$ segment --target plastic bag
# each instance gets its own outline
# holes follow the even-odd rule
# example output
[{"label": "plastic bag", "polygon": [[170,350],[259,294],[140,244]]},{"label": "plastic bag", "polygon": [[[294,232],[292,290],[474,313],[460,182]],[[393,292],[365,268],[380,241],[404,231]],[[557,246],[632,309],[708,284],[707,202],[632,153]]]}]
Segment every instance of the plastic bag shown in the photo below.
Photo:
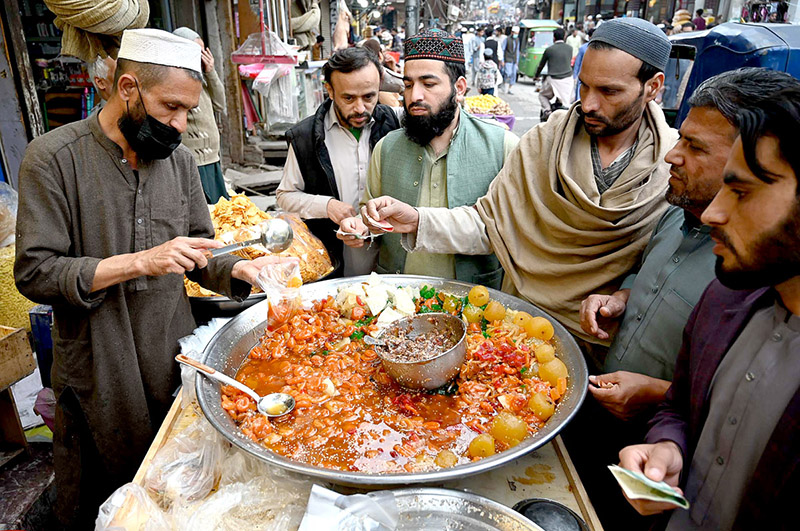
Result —
[{"label": "plastic bag", "polygon": [[293,66],[284,64],[268,64],[260,72],[253,82],[253,89],[260,93],[266,100],[267,107],[265,120],[271,134],[275,134],[283,132],[299,121],[299,109],[298,105],[299,95]]},{"label": "plastic bag", "polygon": [[301,262],[301,273],[304,283],[314,282],[328,275],[334,271],[334,266],[327,250],[321,240],[309,231],[307,226],[297,215],[281,212],[276,217],[287,221],[292,228],[294,236],[292,246],[281,254],[281,256],[293,256],[299,258]]},{"label": "plastic bag", "polygon": [[245,529],[255,531],[295,531],[301,522],[313,480],[271,466],[248,455],[235,448],[231,448],[222,464],[222,473],[218,490],[202,502],[173,506],[172,513],[177,529],[189,531],[211,531],[224,530],[237,531]]},{"label": "plastic bag", "polygon": [[276,62],[283,62],[295,64],[296,60],[295,53],[289,45],[285,44],[275,32],[267,31],[250,34],[245,40],[240,47],[231,54],[232,63],[239,64],[265,63]]},{"label": "plastic bag", "polygon": [[160,506],[167,509],[174,503],[181,503],[204,499],[217,483],[221,474],[221,462],[228,446],[217,432],[203,417],[199,417],[196,421],[163,446],[156,454],[149,468],[144,482],[147,491]]},{"label": "plastic bag", "polygon": [[395,497],[391,491],[377,491],[366,494],[342,495],[338,493],[324,488],[318,485],[313,485],[304,516],[298,531],[336,531],[345,529],[349,531],[390,531],[396,529],[399,515]]},{"label": "plastic bag", "polygon": [[100,507],[98,516],[95,522],[95,531],[161,531],[173,529],[173,523],[170,515],[166,514],[156,505],[143,488],[133,483],[128,483],[117,489]]},{"label": "plastic bag", "polygon": [[10,185],[4,182],[0,182],[0,248],[13,244],[15,241],[15,232],[18,203],[18,194]]},{"label": "plastic bag", "polygon": [[268,328],[275,328],[288,321],[300,306],[302,302],[299,289],[302,285],[299,263],[282,263],[270,264],[262,268],[257,277],[257,283],[265,294],[269,302],[268,319]]}]

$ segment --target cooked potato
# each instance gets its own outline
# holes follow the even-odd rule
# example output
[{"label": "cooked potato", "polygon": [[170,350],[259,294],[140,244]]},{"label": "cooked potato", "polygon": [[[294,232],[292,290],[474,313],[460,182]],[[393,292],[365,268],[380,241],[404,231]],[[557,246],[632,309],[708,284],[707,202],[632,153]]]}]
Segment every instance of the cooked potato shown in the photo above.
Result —
[{"label": "cooked potato", "polygon": [[534,347],[534,353],[537,361],[541,364],[545,364],[549,362],[555,358],[555,351],[552,345],[545,343],[544,344],[540,344]]},{"label": "cooked potato", "polygon": [[504,306],[497,301],[490,301],[484,311],[484,318],[486,318],[489,322],[502,320],[505,316],[506,310]]},{"label": "cooked potato", "polygon": [[467,304],[462,313],[464,318],[466,319],[468,323],[480,323],[483,316],[484,311],[480,308],[471,304]]},{"label": "cooked potato", "polygon": [[490,434],[497,440],[509,446],[514,446],[526,437],[528,432],[526,423],[521,419],[512,413],[504,410],[499,413],[492,421],[490,425]]},{"label": "cooked potato", "polygon": [[441,450],[437,455],[434,461],[436,465],[442,468],[449,468],[455,466],[458,462],[458,458],[452,451],[448,450]]},{"label": "cooked potato", "polygon": [[526,331],[529,336],[541,339],[548,342],[554,335],[554,328],[552,324],[549,320],[543,317],[537,317],[532,318]]},{"label": "cooked potato", "polygon": [[528,401],[528,407],[537,417],[543,421],[545,421],[553,415],[555,408],[555,404],[549,396],[543,393],[534,393]]},{"label": "cooked potato", "polygon": [[558,379],[564,377],[565,379],[568,375],[568,370],[564,363],[559,358],[555,358],[549,362],[539,365],[539,377],[554,387],[557,385]]},{"label": "cooked potato", "polygon": [[468,448],[468,452],[471,457],[475,457],[484,458],[495,454],[495,440],[488,432],[477,436],[471,441]]},{"label": "cooked potato", "polygon": [[514,324],[526,330],[530,326],[530,322],[531,322],[533,318],[529,313],[522,311],[518,311],[514,317]]},{"label": "cooked potato", "polygon": [[482,306],[488,303],[490,298],[488,290],[485,286],[474,286],[470,291],[468,295],[468,300],[472,305],[477,306]]}]

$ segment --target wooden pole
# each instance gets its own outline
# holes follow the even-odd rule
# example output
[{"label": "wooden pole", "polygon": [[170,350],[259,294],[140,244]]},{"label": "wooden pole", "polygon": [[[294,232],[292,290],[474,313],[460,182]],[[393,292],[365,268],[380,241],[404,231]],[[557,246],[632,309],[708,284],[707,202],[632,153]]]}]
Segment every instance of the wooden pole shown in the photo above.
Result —
[{"label": "wooden pole", "polygon": [[223,77],[227,101],[226,118],[223,137],[227,145],[230,158],[233,163],[244,164],[244,143],[243,110],[241,95],[241,82],[239,77],[237,65],[233,64],[230,59],[230,55],[238,46],[235,30],[233,12],[232,0],[224,0],[216,3],[217,17],[219,25],[220,44],[224,54],[220,59],[224,66],[224,73]]}]

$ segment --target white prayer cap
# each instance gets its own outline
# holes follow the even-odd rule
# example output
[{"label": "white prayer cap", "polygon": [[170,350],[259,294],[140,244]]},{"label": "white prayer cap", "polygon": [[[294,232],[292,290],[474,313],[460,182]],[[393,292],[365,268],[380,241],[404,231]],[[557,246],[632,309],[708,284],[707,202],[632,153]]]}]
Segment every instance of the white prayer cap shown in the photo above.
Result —
[{"label": "white prayer cap", "polygon": [[201,73],[201,48],[197,43],[162,30],[145,28],[125,30],[122,36],[118,58],[144,63],[156,64],[171,67],[185,68]]}]

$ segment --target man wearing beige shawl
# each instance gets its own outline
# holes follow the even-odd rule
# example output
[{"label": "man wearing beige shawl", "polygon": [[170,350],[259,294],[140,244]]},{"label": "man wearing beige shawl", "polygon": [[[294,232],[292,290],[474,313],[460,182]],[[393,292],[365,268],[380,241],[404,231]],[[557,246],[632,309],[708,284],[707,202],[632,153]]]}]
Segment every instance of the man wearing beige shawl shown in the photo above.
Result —
[{"label": "man wearing beige shawl", "polygon": [[[451,209],[412,207],[386,196],[372,200],[364,207],[366,217],[391,223],[396,233],[404,233],[403,245],[408,250],[438,253],[487,254],[494,251],[506,271],[503,290],[520,296],[548,311],[579,339],[604,345],[609,341],[590,336],[581,329],[579,312],[582,300],[590,293],[610,293],[616,290],[625,274],[636,264],[658,219],[667,207],[664,196],[670,173],[663,156],[674,145],[678,134],[668,126],[659,107],[653,102],[663,83],[671,45],[661,31],[645,20],[627,18],[609,21],[596,31],[587,51],[581,74],[581,100],[566,111],[554,113],[549,121],[532,129],[523,137],[488,190],[474,205]],[[381,232],[378,226],[369,226],[373,232]]]}]

